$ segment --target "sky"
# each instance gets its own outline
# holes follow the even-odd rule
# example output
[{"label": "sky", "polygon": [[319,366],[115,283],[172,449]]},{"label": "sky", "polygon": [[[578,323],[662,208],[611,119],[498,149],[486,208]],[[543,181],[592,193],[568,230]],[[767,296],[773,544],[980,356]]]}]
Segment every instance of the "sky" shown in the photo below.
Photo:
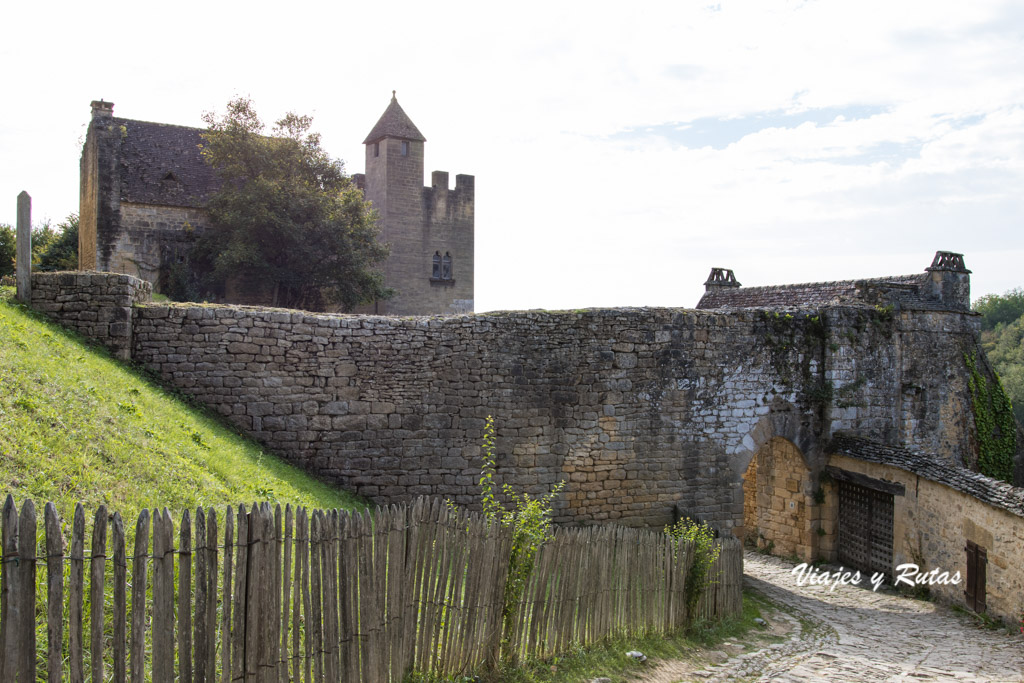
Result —
[{"label": "sky", "polygon": [[1024,2],[913,0],[694,2],[470,2],[172,3],[8,3],[0,12],[6,31],[0,46],[0,86],[5,95],[0,128],[0,222],[14,224],[19,191],[33,195],[33,221],[58,220],[78,209],[79,158],[92,99],[112,100],[116,117],[198,126],[235,96],[249,96],[268,124],[289,111],[313,116],[325,148],[353,173],[364,171],[363,140],[397,91],[398,101],[426,138],[426,182],[432,169],[476,176],[476,310],[696,305],[711,266],[731,268],[744,287],[923,272],[937,249],[962,253],[972,274],[972,297],[1024,286]]}]

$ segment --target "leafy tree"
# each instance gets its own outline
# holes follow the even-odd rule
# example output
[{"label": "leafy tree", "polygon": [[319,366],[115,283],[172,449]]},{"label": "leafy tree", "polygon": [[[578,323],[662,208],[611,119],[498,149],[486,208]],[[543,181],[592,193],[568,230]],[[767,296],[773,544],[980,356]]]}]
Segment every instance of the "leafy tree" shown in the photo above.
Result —
[{"label": "leafy tree", "polygon": [[49,232],[48,239],[36,250],[35,234],[33,242],[34,264],[39,271],[77,270],[78,264],[78,215],[73,213],[68,216],[65,220],[57,225],[55,230],[47,227]]},{"label": "leafy tree", "polygon": [[994,330],[997,325],[1010,323],[1024,315],[1024,288],[1018,287],[1002,295],[990,294],[980,297],[974,304],[974,310],[982,315],[982,330]]},{"label": "leafy tree", "polygon": [[[72,213],[65,221],[54,227],[48,219],[32,228],[32,252],[33,270],[73,270],[77,268],[77,241],[78,217]],[[16,228],[7,224],[0,224],[0,276],[13,275],[16,271]]]},{"label": "leafy tree", "polygon": [[8,224],[0,224],[0,277],[11,275],[15,274],[16,244],[16,231],[14,227]]},{"label": "leafy tree", "polygon": [[33,270],[37,270],[41,259],[42,255],[58,237],[58,230],[54,227],[49,219],[32,227],[32,262]]},{"label": "leafy tree", "polygon": [[221,178],[221,189],[211,197],[207,207],[211,225],[198,240],[192,258],[205,286],[213,292],[223,292],[227,279],[236,278],[247,286],[258,283],[266,292],[274,305],[317,310],[333,302],[345,310],[392,295],[374,267],[388,256],[388,248],[377,241],[376,215],[344,172],[343,162],[331,158],[321,147],[319,134],[310,132],[312,118],[290,113],[276,123],[269,137],[250,100],[241,98],[231,101],[223,117],[208,113],[204,118],[210,128],[204,134],[203,156]]},{"label": "leafy tree", "polygon": [[991,294],[979,298],[974,305],[974,310],[982,315],[982,345],[990,362],[1000,378],[1002,387],[1012,404],[1014,414],[1018,422],[1024,424],[1024,288],[1018,287],[1001,295]]}]

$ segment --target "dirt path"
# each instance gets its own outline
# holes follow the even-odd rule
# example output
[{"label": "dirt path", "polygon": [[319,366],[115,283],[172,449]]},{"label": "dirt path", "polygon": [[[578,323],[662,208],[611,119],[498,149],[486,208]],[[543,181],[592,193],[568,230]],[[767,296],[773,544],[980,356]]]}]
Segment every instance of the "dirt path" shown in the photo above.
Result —
[{"label": "dirt path", "polygon": [[741,644],[728,645],[704,658],[721,664],[671,662],[654,667],[643,680],[647,683],[675,683],[679,681],[833,681],[851,683],[874,681],[980,681],[1006,683],[1024,680],[1024,637],[982,628],[971,619],[940,605],[906,598],[890,590],[840,586],[830,591],[828,586],[798,586],[791,572],[794,563],[749,552],[745,558],[746,584],[792,612],[771,613],[767,619],[786,640],[768,645],[755,644],[755,650],[742,652]]}]

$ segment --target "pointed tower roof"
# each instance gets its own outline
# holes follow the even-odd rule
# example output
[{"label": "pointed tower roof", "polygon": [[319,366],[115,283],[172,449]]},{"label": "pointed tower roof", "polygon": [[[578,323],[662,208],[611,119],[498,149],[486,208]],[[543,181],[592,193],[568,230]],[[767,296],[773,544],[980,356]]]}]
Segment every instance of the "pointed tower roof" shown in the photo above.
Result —
[{"label": "pointed tower roof", "polygon": [[363,144],[369,144],[386,137],[392,137],[415,141],[425,142],[426,140],[398,103],[393,89],[393,96],[389,105],[365,140]]}]

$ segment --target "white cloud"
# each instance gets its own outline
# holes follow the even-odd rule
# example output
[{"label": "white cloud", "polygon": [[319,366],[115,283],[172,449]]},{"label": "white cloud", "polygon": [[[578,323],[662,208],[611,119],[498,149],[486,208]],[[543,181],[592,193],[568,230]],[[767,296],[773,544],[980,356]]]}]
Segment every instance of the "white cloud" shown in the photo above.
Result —
[{"label": "white cloud", "polygon": [[[0,221],[13,221],[16,192],[26,188],[36,198],[35,216],[58,218],[77,207],[78,155],[90,99],[114,100],[117,115],[192,125],[237,93],[251,95],[268,121],[287,110],[313,113],[327,147],[357,173],[364,166],[361,141],[386,106],[391,88],[428,139],[427,167],[477,175],[477,299],[480,307],[572,307],[607,304],[694,304],[710,265],[733,266],[743,283],[758,284],[921,271],[936,248],[961,248],[975,273],[975,288],[993,281],[981,268],[1012,274],[1023,247],[1021,184],[1024,160],[1024,14],[1011,2],[796,2],[752,0],[709,5],[660,1],[627,11],[621,3],[385,3],[274,5],[177,4],[174,12],[141,4],[95,10],[78,2],[42,9],[25,2],[8,10],[9,24],[43,26],[46,30],[10,35],[0,49],[5,68],[0,81],[9,98],[0,122]],[[762,120],[778,124],[744,129],[731,144],[691,148],[666,132],[673,123]],[[832,110],[849,114],[829,120],[814,118]],[[739,129],[719,127],[720,140]]]}]

